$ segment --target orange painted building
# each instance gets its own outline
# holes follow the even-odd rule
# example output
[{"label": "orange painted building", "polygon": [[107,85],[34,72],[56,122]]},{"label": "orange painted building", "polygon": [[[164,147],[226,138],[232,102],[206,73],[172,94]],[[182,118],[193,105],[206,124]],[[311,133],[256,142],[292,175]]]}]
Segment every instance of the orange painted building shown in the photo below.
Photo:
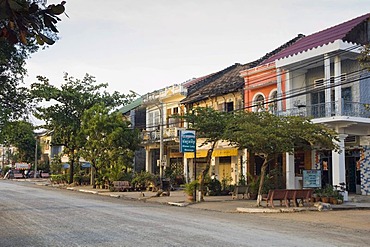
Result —
[{"label": "orange painted building", "polygon": [[[257,111],[266,110],[272,112],[276,112],[278,109],[278,72],[275,65],[275,61],[270,63],[261,65],[240,72],[241,77],[243,77],[245,82],[244,95],[244,106],[246,110],[251,111]],[[285,74],[281,73],[281,87],[282,96],[284,96],[285,82]],[[281,103],[283,109],[286,107],[283,101]]]}]

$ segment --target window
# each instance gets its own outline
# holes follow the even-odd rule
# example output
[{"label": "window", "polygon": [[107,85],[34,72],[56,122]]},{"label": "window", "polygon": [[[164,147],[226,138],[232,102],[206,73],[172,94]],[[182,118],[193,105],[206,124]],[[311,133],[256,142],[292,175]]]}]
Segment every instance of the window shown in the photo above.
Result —
[{"label": "window", "polygon": [[151,129],[152,127],[153,129],[154,119],[153,114],[151,111],[148,115],[148,120],[147,124],[148,122],[147,128]]},{"label": "window", "polygon": [[268,109],[270,113],[276,113],[277,111],[277,91],[273,91],[270,97],[270,98],[269,102],[270,101],[268,105]]},{"label": "window", "polygon": [[263,95],[261,94],[259,95],[255,98],[255,99],[253,103],[255,104],[253,104],[254,106],[254,111],[258,111],[258,112],[266,110],[264,108],[264,103],[265,99]]},{"label": "window", "polygon": [[159,111],[155,111],[157,112],[154,112],[154,126],[158,128],[159,130],[160,124],[160,116]]},{"label": "window", "polygon": [[234,106],[233,102],[229,102],[227,103],[226,104],[226,112],[230,112],[234,111]]}]

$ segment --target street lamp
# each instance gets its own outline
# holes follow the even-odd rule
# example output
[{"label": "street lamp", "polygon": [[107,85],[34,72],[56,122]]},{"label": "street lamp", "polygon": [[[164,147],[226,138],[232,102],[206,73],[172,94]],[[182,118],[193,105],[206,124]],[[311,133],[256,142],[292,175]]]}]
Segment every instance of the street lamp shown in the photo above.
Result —
[{"label": "street lamp", "polygon": [[[160,116],[160,155],[160,160],[159,164],[160,168],[160,184],[161,190],[163,187],[162,180],[163,174],[163,170],[162,163],[164,162],[163,158],[164,156],[163,149],[164,151],[163,134],[164,136],[163,129],[164,125],[163,120],[163,102],[158,99],[159,102],[154,101],[150,103],[152,103],[158,108]],[[131,93],[137,95],[141,97],[143,97],[142,95],[132,90],[130,90]]]}]

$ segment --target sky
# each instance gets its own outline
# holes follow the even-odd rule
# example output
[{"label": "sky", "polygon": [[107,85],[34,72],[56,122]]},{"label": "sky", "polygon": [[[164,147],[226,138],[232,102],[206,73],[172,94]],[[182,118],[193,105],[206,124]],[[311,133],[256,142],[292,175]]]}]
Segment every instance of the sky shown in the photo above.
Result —
[{"label": "sky", "polygon": [[[27,61],[28,76],[25,80],[26,86],[36,81],[36,76],[41,75],[47,77],[53,85],[60,86],[65,72],[77,79],[81,79],[87,74],[93,75],[98,83],[108,83],[108,91],[126,93],[130,90],[143,94],[219,71],[236,63],[246,63],[254,61],[300,34],[308,35],[370,12],[370,0],[214,0],[108,0],[102,1],[80,0],[66,0],[66,12],[69,17],[61,16],[62,21],[57,25],[60,39],[53,45],[34,54]],[[47,4],[58,3],[62,1],[49,0]]]}]

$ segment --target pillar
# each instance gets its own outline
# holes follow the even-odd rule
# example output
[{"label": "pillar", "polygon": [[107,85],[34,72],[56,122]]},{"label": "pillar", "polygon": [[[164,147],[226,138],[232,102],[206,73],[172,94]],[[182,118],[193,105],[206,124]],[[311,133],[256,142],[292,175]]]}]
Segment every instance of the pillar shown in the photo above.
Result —
[{"label": "pillar", "polygon": [[[290,71],[286,71],[286,77],[285,90],[285,94],[290,93],[291,93],[292,85],[290,75],[291,75]],[[287,97],[289,98],[286,98],[285,103],[286,101],[286,110],[291,109],[293,108],[291,102],[291,98]]]},{"label": "pillar", "polygon": [[191,182],[189,180],[189,170],[188,159],[184,157],[183,161],[184,163],[184,172],[183,170],[186,182],[187,183]]},{"label": "pillar", "polygon": [[336,110],[336,116],[341,116],[342,114],[342,105],[341,86],[341,59],[339,56],[335,56],[334,61],[334,68],[335,86],[335,92]]},{"label": "pillar", "polygon": [[337,143],[339,146],[339,151],[341,152],[332,151],[332,168],[333,186],[338,185],[338,187],[340,183],[345,183],[345,149],[344,142],[345,138],[349,135],[345,134],[339,134],[339,140]]},{"label": "pillar", "polygon": [[286,189],[295,189],[295,169],[294,158],[294,154],[286,153]]},{"label": "pillar", "polygon": [[325,110],[326,108],[325,115],[327,117],[331,116],[331,90],[333,90],[329,87],[331,86],[330,79],[331,75],[330,74],[330,58],[328,54],[325,54],[324,57],[324,76],[325,94]]},{"label": "pillar", "polygon": [[281,69],[279,68],[277,68],[277,101],[278,99],[277,104],[277,110],[279,114],[283,109],[282,92],[282,86]]},{"label": "pillar", "polygon": [[148,148],[144,151],[146,151],[146,160],[145,165],[146,163],[146,171],[150,173],[152,173],[151,157],[150,153],[150,149]]}]

